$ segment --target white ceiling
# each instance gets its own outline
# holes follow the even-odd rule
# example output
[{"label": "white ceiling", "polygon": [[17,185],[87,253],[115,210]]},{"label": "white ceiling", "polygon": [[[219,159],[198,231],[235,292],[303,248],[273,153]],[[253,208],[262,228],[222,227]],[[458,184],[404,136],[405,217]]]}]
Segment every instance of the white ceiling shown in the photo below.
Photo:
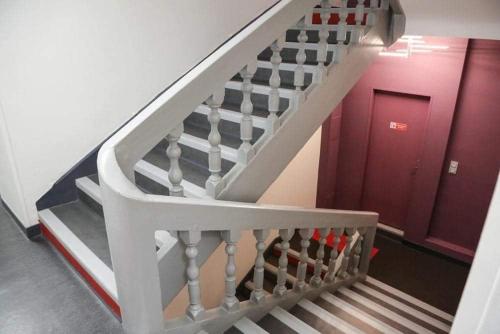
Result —
[{"label": "white ceiling", "polygon": [[406,34],[437,36],[474,38],[491,39],[500,39],[500,0],[399,0],[407,16]]}]

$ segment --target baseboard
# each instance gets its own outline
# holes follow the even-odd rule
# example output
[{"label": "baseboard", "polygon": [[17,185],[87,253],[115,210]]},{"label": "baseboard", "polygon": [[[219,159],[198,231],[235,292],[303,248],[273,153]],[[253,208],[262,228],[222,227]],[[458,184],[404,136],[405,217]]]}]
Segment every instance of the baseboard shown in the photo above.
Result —
[{"label": "baseboard", "polygon": [[21,230],[27,237],[28,239],[32,239],[40,235],[41,231],[40,224],[36,224],[32,226],[26,227],[21,222],[7,204],[1,199],[0,198],[0,202],[7,212],[18,226]]},{"label": "baseboard", "polygon": [[80,275],[87,283],[94,292],[109,308],[115,316],[119,319],[121,319],[121,313],[120,308],[118,304],[92,276],[85,269],[71,254],[63,245],[51,231],[40,222],[40,229],[42,234],[57,250]]}]

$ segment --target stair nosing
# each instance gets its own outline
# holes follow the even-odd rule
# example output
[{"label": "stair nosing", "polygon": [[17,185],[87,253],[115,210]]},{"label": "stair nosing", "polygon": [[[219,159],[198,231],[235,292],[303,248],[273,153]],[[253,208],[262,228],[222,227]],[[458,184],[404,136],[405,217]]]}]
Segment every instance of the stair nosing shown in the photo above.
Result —
[{"label": "stair nosing", "polygon": [[86,177],[79,178],[75,180],[76,187],[91,198],[93,200],[102,206],[102,197],[101,193],[100,186],[91,179],[89,177],[85,176]]},{"label": "stair nosing", "polygon": [[[243,115],[239,112],[234,111],[229,109],[219,108],[219,112],[223,120],[231,122],[241,124],[241,119]],[[266,118],[261,117],[252,115],[253,126],[260,129],[265,129],[267,122]],[[195,109],[195,112],[201,114],[206,115],[210,112],[210,108],[205,105],[201,105]]]},{"label": "stair nosing", "polygon": [[[269,95],[271,88],[270,86],[263,85],[254,83],[253,86],[253,93],[265,95]],[[281,98],[292,99],[295,93],[295,90],[290,88],[284,88],[280,87],[279,90],[279,94]],[[225,85],[225,88],[230,89],[241,91],[242,87],[242,82],[233,80],[229,80]]]}]

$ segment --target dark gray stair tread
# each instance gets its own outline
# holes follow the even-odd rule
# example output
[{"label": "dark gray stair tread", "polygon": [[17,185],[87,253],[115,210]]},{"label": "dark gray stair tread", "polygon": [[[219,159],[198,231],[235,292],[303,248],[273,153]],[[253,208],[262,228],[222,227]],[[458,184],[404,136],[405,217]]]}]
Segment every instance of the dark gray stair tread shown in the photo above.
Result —
[{"label": "dark gray stair tread", "polygon": [[[269,86],[269,80],[273,70],[266,68],[258,68],[252,80],[252,83],[261,85],[265,86]],[[279,70],[280,77],[281,81],[280,87],[287,89],[295,90],[294,79],[295,74],[294,71],[283,70]],[[312,73],[305,73],[305,77],[303,89],[305,90],[312,82]],[[232,80],[242,82],[243,80],[239,73],[233,77]]]},{"label": "dark gray stair tread", "polygon": [[137,172],[135,172],[135,182],[138,188],[140,188],[144,193],[149,194],[169,196],[169,189],[166,187]]},{"label": "dark gray stair tread", "polygon": [[[209,135],[211,127],[206,115],[197,113],[192,113],[184,122],[184,131],[189,134],[206,140]],[[242,142],[240,138],[240,124],[225,120],[221,120],[218,128],[221,135],[221,144],[235,149],[239,148]],[[252,145],[264,132],[265,130],[254,127],[253,130],[253,134]]]},{"label": "dark gray stair tread", "polygon": [[377,319],[398,330],[404,333],[412,333],[414,332],[402,325],[398,322],[377,312],[377,311],[373,310],[365,305],[354,300],[338,291],[335,291],[334,295],[346,302],[354,306]]},{"label": "dark gray stair tread", "polygon": [[[319,43],[319,30],[308,30],[307,32],[308,38],[307,43],[315,43],[315,44]],[[286,36],[286,40],[289,42],[298,42],[298,36],[300,32],[300,30],[291,29],[287,31]],[[335,31],[330,31],[330,32],[329,36],[327,40],[328,44],[338,44],[337,36],[337,32]],[[347,38],[345,42],[346,45],[350,40],[351,34],[349,30],[347,33]]]},{"label": "dark gray stair tread", "polygon": [[[230,89],[226,89],[225,99],[222,107],[228,110],[237,112],[241,112],[241,106],[243,95],[241,91],[237,90]],[[268,96],[260,94],[253,93],[251,96],[251,100],[253,104],[253,115],[264,118],[267,118],[269,114],[268,107]],[[276,114],[280,115],[288,108],[289,104],[289,100],[285,98],[280,98],[279,112]]]},{"label": "dark gray stair tread", "polygon": [[300,334],[290,328],[270,314],[268,314],[260,320],[260,321],[256,323],[265,330],[270,333],[283,334]]},{"label": "dark gray stair tread", "polygon": [[296,305],[288,311],[291,314],[305,323],[322,333],[335,334],[343,334],[343,332],[335,328],[331,325],[319,317],[298,305]]},{"label": "dark gray stair tread", "polygon": [[343,309],[328,302],[322,298],[318,298],[314,303],[329,312],[333,315],[341,319],[368,334],[381,334],[381,332],[358,318],[347,312],[343,310]]},{"label": "dark gray stair tread", "polygon": [[230,328],[223,333],[227,334],[243,334],[243,332],[242,332],[235,327],[234,326]]},{"label": "dark gray stair tread", "polygon": [[[298,49],[290,48],[283,48],[282,53],[281,51],[282,62],[296,64],[296,56],[298,52]],[[306,56],[306,60],[305,65],[318,65],[317,58],[317,51],[315,50],[305,49]],[[267,49],[260,53],[257,60],[266,61],[270,61],[272,54],[271,48],[267,48]],[[333,58],[333,52],[329,51],[327,57],[327,65],[331,63]]]},{"label": "dark gray stair tread", "polygon": [[108,266],[112,268],[110,253],[106,232],[104,218],[80,200],[68,203],[49,209],[91,250],[91,251]]},{"label": "dark gray stair tread", "polygon": [[[182,150],[182,154],[179,163],[185,180],[201,187],[205,188],[205,183],[210,174],[208,170],[208,154],[184,145],[179,144]],[[143,159],[148,162],[166,171],[168,171],[170,167],[170,163],[166,154],[166,150],[168,146],[168,142],[166,140],[162,140],[159,144],[152,149]],[[222,170],[221,175],[225,175],[234,165],[234,163],[223,159],[222,162]]]}]

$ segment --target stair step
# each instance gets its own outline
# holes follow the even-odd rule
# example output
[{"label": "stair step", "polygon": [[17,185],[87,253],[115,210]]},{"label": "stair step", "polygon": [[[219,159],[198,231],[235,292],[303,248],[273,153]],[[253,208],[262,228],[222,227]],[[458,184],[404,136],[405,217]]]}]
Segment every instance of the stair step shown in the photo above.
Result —
[{"label": "stair step", "polygon": [[[309,325],[305,322],[293,315],[287,311],[280,307],[274,307],[269,314],[294,331],[301,334],[319,334],[321,333]],[[275,333],[277,332],[272,332]]]},{"label": "stair step", "polygon": [[360,334],[364,333],[360,330],[341,319],[332,314],[319,306],[310,301],[306,299],[301,299],[297,305],[298,305],[310,313],[319,318],[326,323],[334,328],[346,333]]},{"label": "stair step", "polygon": [[[268,95],[270,94],[271,88],[270,86],[259,84],[255,84],[253,85],[254,87],[253,92],[257,94]],[[293,89],[291,88],[279,88],[279,91],[280,97],[289,99],[293,98],[293,97],[295,93]],[[241,91],[242,83],[238,81],[231,80],[226,83],[225,87],[228,89],[238,90]]]},{"label": "stair step", "polygon": [[[162,169],[144,160],[142,160],[137,163],[135,167],[135,171],[147,177],[155,182],[160,184],[168,188],[172,186],[168,178],[168,171]],[[205,189],[198,186],[184,179],[181,183],[184,189],[184,194],[186,197],[197,198],[202,198],[206,196]]]},{"label": "stair step", "polygon": [[402,302],[406,302],[407,304],[423,312],[427,312],[427,314],[435,315],[439,319],[440,319],[445,323],[451,325],[455,317],[441,310],[399,290],[372,277],[368,276],[363,284],[370,286],[375,289],[382,291],[387,295]]},{"label": "stair step", "polygon": [[[221,116],[221,119],[231,122],[239,124],[241,123],[242,113],[234,111],[229,109],[219,108],[219,112]],[[252,116],[254,128],[255,127],[262,129],[266,129],[266,118],[253,115]],[[197,113],[202,114],[207,116],[210,111],[209,107],[205,105],[201,105],[194,111]]]},{"label": "stair step", "polygon": [[[351,302],[349,303],[355,302],[356,306],[371,314],[377,314],[380,319],[394,327],[396,326],[397,329],[405,331],[410,330],[415,332],[424,334],[435,333],[437,330],[431,330],[429,325],[425,327],[407,318],[408,317],[397,313],[355,292],[344,287],[340,287],[336,295],[342,299]],[[443,332],[438,330],[437,332]]]},{"label": "stair step", "polygon": [[[279,69],[285,71],[289,71],[293,72],[297,69],[297,64],[293,63],[283,63],[283,62],[279,65]],[[256,65],[260,68],[272,69],[273,67],[272,63],[269,61],[259,60]],[[316,70],[317,66],[304,64],[304,72],[309,73],[313,74]]]},{"label": "stair step", "polygon": [[241,333],[248,334],[265,334],[269,333],[249,319],[245,317],[244,317],[234,324],[234,327],[240,331]]},{"label": "stair step", "polygon": [[[286,63],[280,63],[284,65],[280,67],[279,71],[280,81],[280,88],[283,89],[295,90],[296,88],[294,82],[295,73],[295,69],[297,65]],[[262,61],[266,67],[258,67],[252,79],[253,85],[269,86],[270,79],[272,74],[272,64],[268,61]],[[313,72],[305,72],[304,81],[304,85],[302,88],[304,91],[312,82],[313,76]],[[242,82],[243,80],[239,73],[232,78],[233,82],[234,81]],[[310,67],[310,65],[306,65],[305,67]]]},{"label": "stair step", "polygon": [[[241,109],[241,105],[243,100],[243,94],[241,90],[241,83],[235,82],[239,85],[236,86],[237,89],[232,89],[226,88],[224,101],[222,107],[229,110],[240,113]],[[265,119],[269,116],[268,105],[269,96],[264,94],[253,92],[251,95],[251,100],[253,104],[253,115]],[[290,100],[286,98],[282,97],[280,98],[278,116],[288,109],[290,105]]]},{"label": "stair step", "polygon": [[[296,64],[296,57],[299,50],[299,43],[287,42],[281,52],[282,63]],[[306,45],[305,54],[306,52],[306,58],[305,65],[318,66],[317,57],[317,48],[316,44]],[[270,61],[272,54],[272,52],[269,47],[262,52],[258,56],[258,60],[265,61]],[[336,46],[330,45],[331,50],[327,52],[327,59],[326,63],[327,65],[331,63],[333,59],[334,54],[336,51]]]},{"label": "stair step", "polygon": [[380,333],[389,334],[401,334],[402,332],[386,324],[382,321],[378,319],[363,311],[349,303],[344,301],[328,292],[323,292],[320,297],[322,299],[332,306],[329,306],[320,305],[321,301],[317,301],[318,304],[330,312],[334,314],[342,312],[347,313],[353,318],[360,321],[365,324],[376,330],[380,331]]},{"label": "stair step", "polygon": [[87,195],[93,200],[99,204],[102,205],[101,191],[98,183],[94,182],[90,177],[84,177],[80,178],[75,181],[76,187]]},{"label": "stair step", "polygon": [[[198,139],[188,135],[183,137],[184,143],[179,144],[182,151],[181,159],[179,161],[180,167],[183,173],[183,179],[199,187],[204,189],[206,181],[210,174],[208,167],[208,142],[202,145],[197,145]],[[165,171],[168,171],[170,167],[170,162],[166,154],[166,150],[168,146],[168,142],[166,140],[162,140],[159,144],[154,147],[151,151],[147,153],[143,159],[153,165]],[[236,164],[223,158],[221,174],[223,176]],[[207,151],[205,151],[190,146],[197,146]],[[238,152],[232,148],[230,152]],[[228,153],[227,149],[223,155],[223,157]],[[231,154],[235,155],[238,153],[233,153]],[[185,145],[186,143],[190,145]]]},{"label": "stair step", "polygon": [[394,299],[367,286],[361,283],[356,283],[351,290],[377,303],[377,304],[385,306],[388,309],[394,310],[398,310],[407,314],[416,319],[415,321],[422,322],[432,325],[432,326],[445,332],[449,332],[452,328],[450,326],[430,316]]},{"label": "stair step", "polygon": [[[179,141],[179,143],[184,145],[195,149],[202,152],[208,152],[210,148],[210,144],[207,139],[202,139],[198,137],[185,133],[183,133]],[[233,162],[237,162],[238,153],[236,149],[224,145],[220,145],[222,159],[227,160]]]},{"label": "stair step", "polygon": [[[205,114],[194,112],[189,117],[184,120],[184,131],[185,133],[206,141],[211,131],[211,126]],[[242,143],[240,136],[240,129],[241,125],[237,122],[233,122],[221,119],[218,126],[219,133],[221,137],[221,144],[223,147],[227,147],[238,150]],[[253,126],[253,137],[251,143],[253,144],[264,134],[264,130]],[[226,113],[232,113],[238,115],[238,119],[241,120],[242,115],[231,111],[226,111]],[[208,110],[205,111],[208,115]]]}]

